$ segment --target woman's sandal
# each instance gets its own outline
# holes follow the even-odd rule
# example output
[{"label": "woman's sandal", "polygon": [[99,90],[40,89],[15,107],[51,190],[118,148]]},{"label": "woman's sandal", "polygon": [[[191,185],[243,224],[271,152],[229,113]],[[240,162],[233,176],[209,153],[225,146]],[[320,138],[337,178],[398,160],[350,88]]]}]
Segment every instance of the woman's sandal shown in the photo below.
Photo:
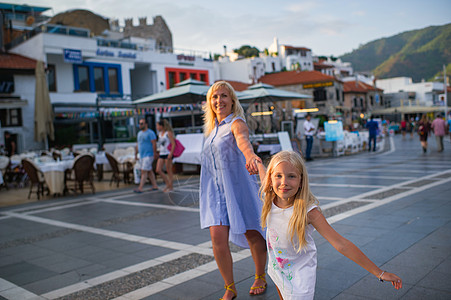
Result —
[{"label": "woman's sandal", "polygon": [[261,275],[255,275],[255,280],[260,279],[264,281],[266,283],[262,286],[251,287],[251,291],[254,290],[259,289],[263,289],[263,292],[257,294],[249,293],[251,295],[260,295],[265,293],[266,291],[267,285],[265,277],[266,275],[265,273]]},{"label": "woman's sandal", "polygon": [[[234,293],[234,296],[231,298],[234,299],[237,297],[237,293],[236,291],[232,289],[232,287],[234,284],[234,282],[233,282],[228,285],[224,285],[224,287],[225,289]],[[218,299],[221,300],[223,300],[223,298]]]}]

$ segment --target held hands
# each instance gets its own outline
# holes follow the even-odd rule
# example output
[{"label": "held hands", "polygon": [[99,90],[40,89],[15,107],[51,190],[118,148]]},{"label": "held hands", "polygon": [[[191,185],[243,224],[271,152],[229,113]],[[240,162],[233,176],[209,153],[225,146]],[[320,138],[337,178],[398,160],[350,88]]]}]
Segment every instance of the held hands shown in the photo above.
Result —
[{"label": "held hands", "polygon": [[262,163],[262,159],[255,154],[253,154],[248,157],[246,157],[246,168],[251,176],[258,173],[258,163]]},{"label": "held hands", "polygon": [[401,278],[396,275],[392,273],[386,272],[384,272],[382,276],[379,278],[383,281],[390,281],[395,288],[396,289],[398,290],[402,288],[402,282]]}]

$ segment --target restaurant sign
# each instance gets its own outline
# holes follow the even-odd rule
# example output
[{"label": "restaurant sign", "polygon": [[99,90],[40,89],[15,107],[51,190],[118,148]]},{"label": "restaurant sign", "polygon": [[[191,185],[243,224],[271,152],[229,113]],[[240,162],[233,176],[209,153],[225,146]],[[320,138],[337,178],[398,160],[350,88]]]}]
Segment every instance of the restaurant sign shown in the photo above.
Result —
[{"label": "restaurant sign", "polygon": [[69,49],[63,49],[64,53],[64,62],[69,63],[74,63],[81,64],[83,61],[82,54],[81,50]]},{"label": "restaurant sign", "polygon": [[303,85],[303,89],[309,89],[313,88],[326,87],[333,86],[333,82],[320,82],[316,83],[312,83],[306,84]]},{"label": "restaurant sign", "polygon": [[135,59],[137,58],[137,54],[132,52],[115,51],[107,50],[97,49],[96,54],[97,56],[114,57],[127,58],[131,59]]}]

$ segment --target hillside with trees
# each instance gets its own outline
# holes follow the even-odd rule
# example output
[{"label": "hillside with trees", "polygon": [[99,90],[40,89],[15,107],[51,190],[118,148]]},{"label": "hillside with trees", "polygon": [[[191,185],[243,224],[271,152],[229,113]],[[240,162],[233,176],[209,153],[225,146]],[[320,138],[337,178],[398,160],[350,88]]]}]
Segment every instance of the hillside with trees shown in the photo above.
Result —
[{"label": "hillside with trees", "polygon": [[428,80],[433,79],[436,74],[443,68],[443,64],[451,64],[451,23],[441,26],[431,26],[423,29],[404,32],[391,37],[378,39],[361,46],[357,49],[340,57],[344,61],[351,62],[355,71],[359,72],[372,72],[378,78],[385,78],[402,76],[411,77],[416,83],[423,79]]}]

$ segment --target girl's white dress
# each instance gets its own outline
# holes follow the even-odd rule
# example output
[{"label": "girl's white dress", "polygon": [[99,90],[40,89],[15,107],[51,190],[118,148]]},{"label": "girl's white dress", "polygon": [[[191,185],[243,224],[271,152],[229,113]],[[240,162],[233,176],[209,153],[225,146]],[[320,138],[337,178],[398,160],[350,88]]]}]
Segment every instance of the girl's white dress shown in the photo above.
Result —
[{"label": "girl's white dress", "polygon": [[[306,227],[306,236],[307,246],[297,253],[295,248],[291,242],[288,224],[293,212],[293,206],[286,209],[282,209],[273,204],[268,219],[266,236],[269,260],[268,263],[268,274],[280,290],[284,300],[295,299],[300,299],[305,300],[314,298],[316,279],[317,257],[317,250],[312,235],[314,228],[311,224]],[[308,208],[308,212],[318,206],[314,205]],[[298,239],[295,236],[295,247],[298,243]]]}]

